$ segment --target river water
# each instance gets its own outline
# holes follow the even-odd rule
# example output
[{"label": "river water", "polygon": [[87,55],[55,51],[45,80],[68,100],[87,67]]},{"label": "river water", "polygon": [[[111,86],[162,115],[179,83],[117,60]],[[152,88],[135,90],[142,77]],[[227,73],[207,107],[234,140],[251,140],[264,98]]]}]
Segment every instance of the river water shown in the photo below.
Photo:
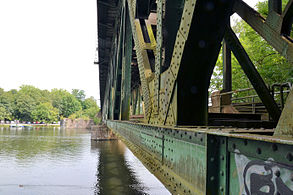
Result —
[{"label": "river water", "polygon": [[103,194],[107,195],[118,194],[170,194],[166,189],[141,163],[121,141],[91,142],[89,132],[85,130],[71,130],[55,128],[51,129],[42,128],[36,129],[18,129],[0,128],[0,195],[80,195]]}]

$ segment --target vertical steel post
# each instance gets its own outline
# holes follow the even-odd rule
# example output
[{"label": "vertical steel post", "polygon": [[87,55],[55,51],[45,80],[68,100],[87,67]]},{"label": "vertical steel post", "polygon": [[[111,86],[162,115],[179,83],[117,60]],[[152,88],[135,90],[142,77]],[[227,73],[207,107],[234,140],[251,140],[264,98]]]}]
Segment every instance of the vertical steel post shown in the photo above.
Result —
[{"label": "vertical steel post", "polygon": [[282,12],[282,0],[269,0],[269,12],[275,11],[276,13],[281,14]]},{"label": "vertical steel post", "polygon": [[120,115],[121,95],[121,90],[122,70],[122,57],[123,51],[122,53],[123,47],[123,41],[124,23],[124,19],[123,14],[124,16],[125,9],[122,8],[120,15],[121,17],[120,24],[120,28],[117,34],[117,39],[118,41],[116,51],[117,51],[116,54],[115,72],[114,93],[114,102],[113,109],[114,107],[113,114],[113,118],[114,120],[118,120],[120,119]]},{"label": "vertical steel post", "polygon": [[[125,19],[124,26],[125,24],[124,31],[124,35],[123,60],[123,64],[122,71],[123,69],[122,78],[122,89],[121,108],[121,120],[129,120],[130,109],[130,105],[131,85],[131,70],[132,50],[132,36],[131,27],[128,8],[125,7],[124,18]],[[125,6],[129,6],[126,3]]]},{"label": "vertical steel post", "polygon": [[232,76],[231,59],[231,52],[230,48],[228,48],[225,39],[223,42],[223,92],[227,92],[232,90]]}]

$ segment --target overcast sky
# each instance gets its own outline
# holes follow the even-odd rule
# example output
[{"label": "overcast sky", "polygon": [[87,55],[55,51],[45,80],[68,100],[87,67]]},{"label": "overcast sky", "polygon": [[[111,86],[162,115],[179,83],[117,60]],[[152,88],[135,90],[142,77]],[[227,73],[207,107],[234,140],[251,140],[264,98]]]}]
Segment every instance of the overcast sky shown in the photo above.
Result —
[{"label": "overcast sky", "polygon": [[0,3],[0,65],[1,69],[0,86],[6,90],[18,87],[23,84],[28,84],[33,85],[42,89],[63,88],[71,91],[71,88],[84,89],[88,96],[93,96],[98,100],[98,66],[93,65],[95,53],[97,35],[96,22],[96,4],[95,0],[1,0]]},{"label": "overcast sky", "polygon": [[[74,88],[85,90],[88,97],[93,95],[97,100],[99,97],[98,66],[93,64],[95,53],[97,35],[96,22],[96,0],[1,0],[0,3],[0,66],[1,70],[0,83],[0,87],[6,90],[17,89],[20,85],[25,84],[33,85],[42,89],[62,88],[70,91]],[[258,1],[254,0],[246,0],[250,5],[254,5]]]}]

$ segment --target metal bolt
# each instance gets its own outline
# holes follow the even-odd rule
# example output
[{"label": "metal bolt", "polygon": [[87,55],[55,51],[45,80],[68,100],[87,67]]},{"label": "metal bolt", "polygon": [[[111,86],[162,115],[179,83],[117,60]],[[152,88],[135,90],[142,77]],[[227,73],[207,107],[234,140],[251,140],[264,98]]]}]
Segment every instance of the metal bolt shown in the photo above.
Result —
[{"label": "metal bolt", "polygon": [[224,190],[224,189],[221,185],[220,190],[222,193]]},{"label": "metal bolt", "polygon": [[214,162],[214,157],[211,157],[210,161],[213,162]]},{"label": "metal bolt", "polygon": [[292,161],[293,159],[293,157],[291,153],[288,153],[286,157],[288,159],[286,160]]},{"label": "metal bolt", "polygon": [[279,150],[278,149],[278,146],[275,144],[272,145],[272,150],[275,151]]},{"label": "metal bolt", "polygon": [[276,177],[280,177],[280,171],[278,169],[275,173]]},{"label": "metal bolt", "polygon": [[213,176],[211,176],[210,179],[212,181],[214,181],[215,177]]},{"label": "metal bolt", "polygon": [[221,176],[224,176],[224,171],[220,171]]}]

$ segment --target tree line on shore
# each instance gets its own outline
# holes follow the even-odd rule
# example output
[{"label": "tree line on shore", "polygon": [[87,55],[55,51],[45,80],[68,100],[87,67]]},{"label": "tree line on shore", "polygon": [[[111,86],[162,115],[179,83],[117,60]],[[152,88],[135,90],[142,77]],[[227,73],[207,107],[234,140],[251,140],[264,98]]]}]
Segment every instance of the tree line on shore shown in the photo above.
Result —
[{"label": "tree line on shore", "polygon": [[99,108],[96,101],[93,97],[87,98],[86,99],[85,90],[73,89],[71,93],[63,89],[42,90],[30,85],[22,85],[19,90],[13,89],[8,91],[4,91],[4,89],[0,88],[0,120],[16,120],[33,122],[34,121],[49,123],[56,122],[64,118],[69,118],[74,119],[78,118],[89,119],[94,119],[95,122],[98,122],[97,116],[99,111]]}]

